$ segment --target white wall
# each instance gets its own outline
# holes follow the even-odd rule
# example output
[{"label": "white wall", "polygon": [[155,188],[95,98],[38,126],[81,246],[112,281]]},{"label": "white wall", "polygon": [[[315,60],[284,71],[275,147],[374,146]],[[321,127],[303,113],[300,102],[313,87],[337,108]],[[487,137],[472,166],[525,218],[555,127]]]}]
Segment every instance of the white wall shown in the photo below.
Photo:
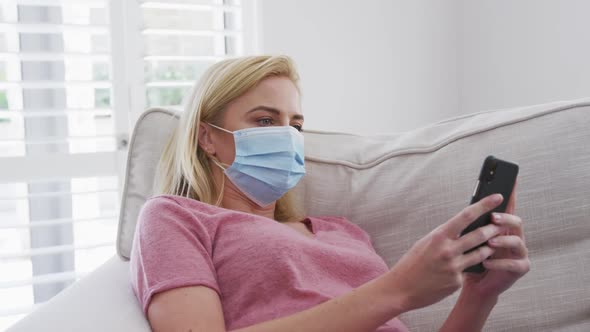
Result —
[{"label": "white wall", "polygon": [[460,74],[460,104],[462,112],[535,104],[559,100],[580,98],[590,96],[590,1],[584,0],[482,0],[474,1],[464,0],[461,6],[463,11],[460,29],[462,44]]},{"label": "white wall", "polygon": [[349,1],[327,0],[258,0],[259,52],[264,53],[283,53],[291,55],[297,63],[302,77],[303,105],[307,128],[364,133],[377,133],[403,131],[458,115],[486,109],[525,105],[590,95],[590,20],[583,18],[590,10],[590,1],[557,0],[448,0],[355,0]]},{"label": "white wall", "polygon": [[455,43],[455,33],[456,9],[454,5],[442,5],[443,2],[371,0],[346,1],[334,0],[260,0],[261,27],[260,48],[265,53],[284,53],[292,56],[299,66],[303,96],[303,109],[306,119],[306,128],[365,133],[398,131],[408,129],[455,112],[458,106],[456,79],[456,48],[447,46]]}]

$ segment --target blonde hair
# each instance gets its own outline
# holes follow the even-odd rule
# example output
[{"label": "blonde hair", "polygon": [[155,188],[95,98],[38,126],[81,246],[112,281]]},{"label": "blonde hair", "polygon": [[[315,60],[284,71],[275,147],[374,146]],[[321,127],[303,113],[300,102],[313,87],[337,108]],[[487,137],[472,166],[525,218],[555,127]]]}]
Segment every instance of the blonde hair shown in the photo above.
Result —
[{"label": "blonde hair", "polygon": [[[254,87],[263,80],[270,77],[287,77],[293,82],[298,90],[299,77],[294,63],[289,56],[251,56],[228,59],[213,64],[203,75],[194,87],[189,97],[184,103],[184,111],[181,115],[178,125],[169,138],[157,166],[153,190],[154,194],[169,194],[188,197],[209,204],[219,206],[222,201],[225,176],[218,192],[215,184],[208,154],[199,147],[198,140],[198,132],[201,121],[207,122],[220,126],[220,121],[228,104]],[[275,219],[282,222],[300,219],[304,216],[296,209],[292,193],[288,192],[277,201],[275,208]]]}]

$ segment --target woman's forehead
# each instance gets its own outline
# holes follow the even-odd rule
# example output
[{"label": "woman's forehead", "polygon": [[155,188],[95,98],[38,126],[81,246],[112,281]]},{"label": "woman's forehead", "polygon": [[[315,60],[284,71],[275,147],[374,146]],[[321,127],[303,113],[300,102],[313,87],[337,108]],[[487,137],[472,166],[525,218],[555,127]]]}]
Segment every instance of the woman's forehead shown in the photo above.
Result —
[{"label": "woman's forehead", "polygon": [[237,98],[228,105],[227,109],[228,113],[240,114],[244,116],[256,111],[267,111],[273,113],[278,113],[279,115],[286,114],[290,117],[302,118],[301,105],[299,96],[299,92],[293,82],[284,77],[272,77],[262,81],[252,89],[243,95]]}]

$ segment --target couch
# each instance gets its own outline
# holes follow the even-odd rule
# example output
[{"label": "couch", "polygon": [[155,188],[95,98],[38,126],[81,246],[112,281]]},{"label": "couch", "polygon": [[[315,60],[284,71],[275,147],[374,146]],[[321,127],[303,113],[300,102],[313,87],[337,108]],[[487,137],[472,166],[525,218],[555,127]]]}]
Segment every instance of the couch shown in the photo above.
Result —
[{"label": "couch", "polygon": [[[486,323],[484,331],[590,331],[590,98],[487,111],[453,118],[405,132],[366,136],[315,131],[305,131],[307,176],[295,189],[299,203],[311,215],[337,214],[345,216],[368,232],[376,250],[391,267],[417,240],[454,215],[468,204],[483,159],[491,154],[520,164],[516,214],[522,217],[532,265],[531,270],[501,297]],[[167,137],[177,122],[179,111],[156,108],[145,111],[136,124],[129,147],[125,182],[120,211],[117,254],[94,272],[75,283],[11,327],[8,331],[149,331],[149,326],[130,287],[128,261],[137,216],[142,205],[150,195],[156,162]],[[401,318],[412,331],[436,331],[455,304],[458,292],[437,304],[403,314]]]}]

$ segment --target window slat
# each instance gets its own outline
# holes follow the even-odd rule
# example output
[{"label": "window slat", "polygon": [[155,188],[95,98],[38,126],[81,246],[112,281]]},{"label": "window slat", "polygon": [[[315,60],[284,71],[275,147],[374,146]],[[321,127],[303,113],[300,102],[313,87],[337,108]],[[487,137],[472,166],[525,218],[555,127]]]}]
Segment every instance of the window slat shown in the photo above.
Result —
[{"label": "window slat", "polygon": [[170,80],[172,81],[155,81],[149,82],[144,85],[147,87],[190,87],[194,85],[196,83],[193,81],[176,81]]},{"label": "window slat", "polygon": [[0,31],[8,32],[25,33],[48,34],[53,34],[62,33],[65,31],[81,31],[92,34],[108,34],[108,25],[70,24],[59,24],[37,23],[6,22],[4,23],[0,23]]},{"label": "window slat", "polygon": [[0,113],[0,117],[4,117],[17,118],[21,117],[25,118],[42,117],[53,117],[73,115],[83,115],[106,116],[111,116],[113,113],[112,109],[67,109],[63,110],[37,110],[33,111],[29,110],[12,110],[4,111]]},{"label": "window slat", "polygon": [[[126,153],[123,151],[101,151],[103,152],[81,153],[70,153],[58,154],[50,153],[31,156],[3,157],[0,166],[0,183],[36,182],[53,181],[53,179],[70,178],[80,178],[110,176],[116,175],[119,167],[117,160],[126,160]],[[40,169],[39,165],[45,166]]]},{"label": "window slat", "polygon": [[0,139],[0,145],[10,145],[19,144],[32,145],[30,146],[37,145],[60,144],[68,144],[77,141],[115,141],[117,137],[110,135],[103,136],[99,136],[77,137],[49,138],[40,140],[8,139]]},{"label": "window slat", "polygon": [[39,275],[31,278],[16,280],[0,281],[0,289],[2,289],[32,285],[44,284],[60,282],[73,280],[78,279],[86,275],[88,273],[81,273],[73,271],[66,271],[68,272],[55,273]]},{"label": "window slat", "polygon": [[241,31],[235,30],[199,30],[177,29],[160,29],[146,28],[141,31],[142,34],[147,35],[154,35],[177,36],[230,36],[234,36],[238,35]]},{"label": "window slat", "polygon": [[150,9],[176,10],[189,11],[205,11],[220,10],[230,12],[234,12],[239,11],[240,7],[239,6],[229,5],[202,4],[178,3],[157,1],[143,1],[140,6],[141,8]]},{"label": "window slat", "polygon": [[104,247],[111,247],[115,245],[115,241],[105,241],[107,242],[102,242],[90,244],[76,245],[68,245],[52,246],[40,248],[28,249],[17,252],[9,253],[0,253],[0,260],[19,259],[37,256],[70,252],[75,252],[75,251],[92,249]]},{"label": "window slat", "polygon": [[18,5],[39,6],[60,7],[71,4],[82,5],[89,8],[106,8],[106,0],[10,0]]},{"label": "window slat", "polygon": [[0,89],[10,89],[14,88],[31,89],[51,89],[73,87],[80,87],[103,88],[110,88],[112,84],[110,80],[92,81],[56,81],[49,80],[45,81],[4,81],[0,82]]},{"label": "window slat", "polygon": [[102,216],[91,218],[75,218],[77,219],[69,218],[54,219],[44,220],[37,220],[33,222],[25,223],[20,223],[16,222],[5,224],[0,224],[0,229],[28,229],[40,227],[44,227],[57,225],[68,224],[73,224],[89,222],[104,220],[115,220],[118,216],[116,213],[111,215]]},{"label": "window slat", "polygon": [[214,61],[223,60],[229,57],[223,56],[196,56],[174,55],[149,55],[142,58],[146,61]]},{"label": "window slat", "polygon": [[0,61],[37,61],[41,62],[46,61],[63,61],[71,59],[80,60],[78,59],[100,61],[110,61],[110,54],[106,53],[99,53],[67,52],[68,53],[52,52],[39,53],[31,52],[0,52]]},{"label": "window slat", "polygon": [[84,191],[58,191],[39,193],[33,193],[25,195],[20,195],[0,196],[0,200],[9,201],[16,200],[20,200],[32,198],[64,196],[85,195],[90,194],[103,193],[114,192],[118,192],[118,188],[107,188],[103,189]]}]

